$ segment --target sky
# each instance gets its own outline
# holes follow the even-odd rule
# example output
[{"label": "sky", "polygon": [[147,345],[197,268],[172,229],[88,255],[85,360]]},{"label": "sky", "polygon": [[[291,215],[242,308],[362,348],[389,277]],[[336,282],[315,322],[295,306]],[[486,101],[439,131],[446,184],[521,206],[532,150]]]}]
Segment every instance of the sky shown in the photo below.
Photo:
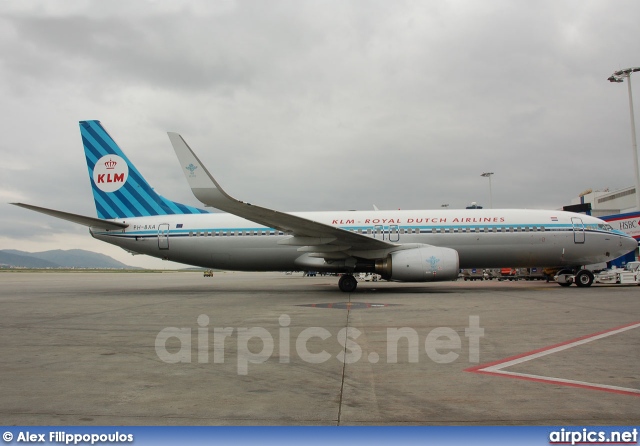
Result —
[{"label": "sky", "polygon": [[[87,228],[8,205],[19,201],[90,216],[96,216],[77,121],[99,119],[156,191],[173,201],[200,206],[190,191],[165,132],[179,132],[227,191],[241,200],[284,211],[371,209],[416,209],[463,208],[473,202],[489,207],[489,181],[480,174],[494,171],[491,181],[493,208],[560,209],[585,189],[612,190],[634,185],[627,83],[611,83],[606,80],[616,70],[640,65],[639,1],[597,1],[479,1],[271,0],[267,1],[87,0],[3,0],[0,4],[0,76],[2,137],[0,141],[0,248],[33,251],[80,248],[105,253],[130,265],[168,269],[177,265],[129,253],[91,238]],[[631,83],[640,96],[640,72]]]}]

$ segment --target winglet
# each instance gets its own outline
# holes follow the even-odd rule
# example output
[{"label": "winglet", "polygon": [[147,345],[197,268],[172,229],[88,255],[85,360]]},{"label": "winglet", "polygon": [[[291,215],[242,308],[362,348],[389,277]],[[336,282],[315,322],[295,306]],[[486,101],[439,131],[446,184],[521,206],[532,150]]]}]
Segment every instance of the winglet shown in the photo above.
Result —
[{"label": "winglet", "polygon": [[238,201],[225,192],[179,134],[172,132],[167,133],[177,156],[182,167],[183,172],[193,193],[198,200],[207,205],[223,210],[226,208],[225,203]]}]

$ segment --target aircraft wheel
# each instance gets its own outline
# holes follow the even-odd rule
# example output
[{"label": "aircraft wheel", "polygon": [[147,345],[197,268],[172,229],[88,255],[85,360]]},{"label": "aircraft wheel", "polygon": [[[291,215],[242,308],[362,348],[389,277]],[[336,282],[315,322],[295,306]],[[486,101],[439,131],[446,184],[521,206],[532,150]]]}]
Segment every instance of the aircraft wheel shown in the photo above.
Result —
[{"label": "aircraft wheel", "polygon": [[353,275],[349,274],[344,274],[346,275],[341,276],[338,284],[341,291],[346,292],[354,292],[357,287],[358,282]]},{"label": "aircraft wheel", "polygon": [[576,276],[575,281],[577,286],[580,287],[588,287],[592,285],[594,280],[594,274],[587,270],[580,270]]}]

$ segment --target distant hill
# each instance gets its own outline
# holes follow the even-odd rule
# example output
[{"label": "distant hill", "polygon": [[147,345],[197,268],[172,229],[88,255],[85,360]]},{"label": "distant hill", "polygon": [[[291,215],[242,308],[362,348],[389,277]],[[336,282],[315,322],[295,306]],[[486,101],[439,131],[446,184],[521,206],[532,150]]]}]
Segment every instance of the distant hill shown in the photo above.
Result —
[{"label": "distant hill", "polygon": [[76,249],[71,250],[55,250],[32,253],[16,250],[0,250],[0,265],[29,268],[78,268],[137,269],[141,268],[129,266],[106,255],[84,250]]},{"label": "distant hill", "polygon": [[0,253],[0,265],[12,266],[14,267],[37,268],[58,268],[60,265],[48,261],[26,255],[15,254],[14,252],[21,252],[17,251],[2,250]]}]

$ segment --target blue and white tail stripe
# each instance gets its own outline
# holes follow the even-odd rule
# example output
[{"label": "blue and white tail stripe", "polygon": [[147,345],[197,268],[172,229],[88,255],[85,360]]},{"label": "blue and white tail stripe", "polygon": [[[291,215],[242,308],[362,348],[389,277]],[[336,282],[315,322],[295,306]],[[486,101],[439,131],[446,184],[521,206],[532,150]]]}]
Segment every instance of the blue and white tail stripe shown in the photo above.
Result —
[{"label": "blue and white tail stripe", "polygon": [[184,214],[202,214],[208,211],[170,201],[159,195],[154,191],[98,121],[80,121],[80,129],[91,183],[98,217],[104,219],[126,218],[159,215]]}]

